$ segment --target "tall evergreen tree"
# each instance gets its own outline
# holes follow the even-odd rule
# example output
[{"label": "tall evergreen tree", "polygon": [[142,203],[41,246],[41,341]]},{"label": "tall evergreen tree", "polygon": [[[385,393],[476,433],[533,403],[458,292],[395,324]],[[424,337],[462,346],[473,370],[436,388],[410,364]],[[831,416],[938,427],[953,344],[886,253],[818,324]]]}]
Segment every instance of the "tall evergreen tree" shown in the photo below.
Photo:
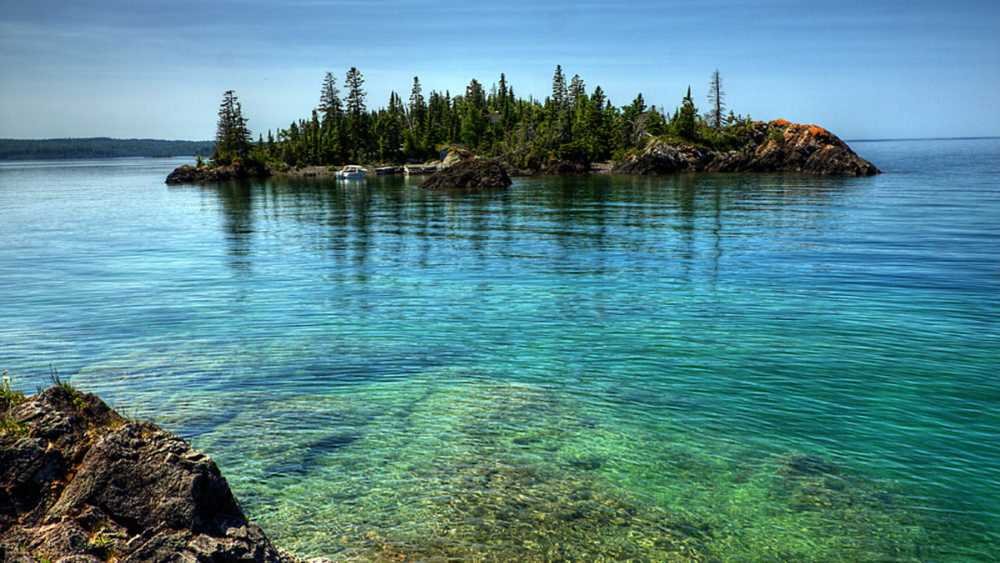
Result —
[{"label": "tall evergreen tree", "polygon": [[418,77],[414,76],[409,101],[409,125],[411,130],[418,134],[422,133],[426,118],[427,106],[422,92],[422,88]]},{"label": "tall evergreen tree", "polygon": [[364,78],[361,72],[355,67],[351,67],[346,75],[345,84],[348,89],[348,94],[346,103],[347,113],[352,117],[356,118],[366,112],[366,93],[363,88],[364,82]]},{"label": "tall evergreen tree", "polygon": [[554,74],[552,84],[552,96],[551,100],[557,111],[561,111],[566,105],[567,99],[567,89],[565,77],[561,65],[557,65]]},{"label": "tall evergreen tree", "polygon": [[347,139],[349,146],[347,151],[351,159],[361,162],[367,155],[372,141],[368,134],[368,127],[366,111],[366,93],[363,88],[364,78],[361,72],[355,67],[351,67],[347,73],[345,80],[345,84],[348,90],[346,102],[346,117]]},{"label": "tall evergreen tree", "polygon": [[578,102],[586,93],[586,88],[583,79],[578,75],[574,75],[571,80],[568,92],[569,102],[575,108]]},{"label": "tall evergreen tree", "polygon": [[711,76],[708,97],[710,108],[707,119],[710,125],[717,130],[722,128],[724,119],[725,106],[724,99],[725,94],[723,90],[721,77],[718,69],[716,69]]},{"label": "tall evergreen tree", "polygon": [[343,110],[339,96],[339,92],[336,86],[336,79],[332,73],[327,72],[322,86],[319,109],[323,114],[325,120],[331,120],[339,116]]},{"label": "tall evergreen tree", "polygon": [[460,137],[462,142],[470,148],[476,150],[484,139],[487,125],[485,93],[481,85],[477,80],[473,79],[466,89],[466,94],[462,101],[463,108],[462,112]]},{"label": "tall evergreen tree", "polygon": [[227,164],[238,158],[242,159],[247,157],[251,148],[252,136],[247,126],[247,119],[243,117],[241,105],[234,91],[228,89],[223,96],[218,115],[215,150],[213,156],[213,160],[222,164]]},{"label": "tall evergreen tree", "polygon": [[696,140],[698,112],[693,101],[690,85],[686,95],[682,100],[682,104],[678,111],[675,113],[673,126],[677,135],[688,140]]}]

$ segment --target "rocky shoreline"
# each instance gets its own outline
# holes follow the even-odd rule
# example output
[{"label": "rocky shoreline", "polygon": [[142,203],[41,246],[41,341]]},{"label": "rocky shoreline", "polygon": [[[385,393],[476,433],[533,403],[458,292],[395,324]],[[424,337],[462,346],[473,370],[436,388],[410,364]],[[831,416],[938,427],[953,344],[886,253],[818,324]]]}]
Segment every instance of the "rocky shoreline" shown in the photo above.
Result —
[{"label": "rocky shoreline", "polygon": [[215,463],[181,439],[150,423],[133,421],[118,414],[97,397],[59,383],[29,398],[6,389],[0,397],[0,562],[65,561],[74,563],[195,561],[214,562],[297,563],[297,559],[278,550],[259,527],[248,520]]},{"label": "rocky shoreline", "polygon": [[826,129],[815,125],[794,124],[783,120],[776,120],[768,123],[755,122],[750,132],[751,142],[739,149],[726,151],[715,150],[690,143],[673,143],[657,139],[650,142],[641,150],[616,163],[612,169],[612,173],[642,175],[653,175],[683,172],[790,172],[816,175],[871,176],[881,173],[876,166],[859,156],[844,142]]},{"label": "rocky shoreline", "polygon": [[[876,166],[859,156],[836,135],[817,125],[796,124],[781,119],[768,122],[752,122],[747,141],[742,147],[729,150],[719,150],[699,144],[671,138],[650,138],[641,149],[635,150],[615,162],[599,163],[551,160],[537,170],[519,170],[498,159],[481,159],[462,149],[452,148],[442,160],[410,165],[368,166],[369,174],[374,176],[395,175],[428,175],[429,179],[421,184],[427,188],[481,189],[487,187],[505,187],[503,179],[489,163],[495,163],[502,168],[503,176],[572,175],[603,173],[646,176],[690,172],[798,173],[816,175],[845,176],[871,176],[881,173]],[[184,165],[172,171],[165,181],[169,185],[219,182],[272,176],[298,178],[332,178],[339,168],[331,166],[310,166],[294,168],[237,163],[225,166],[198,166]],[[481,182],[448,170],[458,164],[476,162],[465,166],[478,169],[475,175],[490,180]]]}]

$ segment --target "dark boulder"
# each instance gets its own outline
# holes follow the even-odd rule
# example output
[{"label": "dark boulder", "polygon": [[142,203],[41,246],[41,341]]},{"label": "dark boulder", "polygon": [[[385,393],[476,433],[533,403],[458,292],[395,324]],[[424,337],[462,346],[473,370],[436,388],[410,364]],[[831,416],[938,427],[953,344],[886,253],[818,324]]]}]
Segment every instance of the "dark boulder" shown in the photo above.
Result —
[{"label": "dark boulder", "polygon": [[28,556],[54,560],[139,562],[158,561],[251,562],[288,562],[293,560],[277,551],[259,528],[247,520],[215,463],[180,439],[151,424],[125,420],[94,395],[82,393],[66,385],[57,385],[35,396],[6,406],[0,414],[4,422],[0,429],[0,553],[14,560]]},{"label": "dark boulder", "polygon": [[267,166],[257,161],[250,160],[226,165],[205,165],[199,166],[183,165],[174,169],[166,178],[167,185],[210,183],[255,178],[266,178],[272,174]]},{"label": "dark boulder", "polygon": [[428,189],[474,191],[488,189],[505,188],[510,186],[512,182],[504,167],[499,161],[492,159],[464,159],[446,168],[439,170],[424,181],[421,186]]}]

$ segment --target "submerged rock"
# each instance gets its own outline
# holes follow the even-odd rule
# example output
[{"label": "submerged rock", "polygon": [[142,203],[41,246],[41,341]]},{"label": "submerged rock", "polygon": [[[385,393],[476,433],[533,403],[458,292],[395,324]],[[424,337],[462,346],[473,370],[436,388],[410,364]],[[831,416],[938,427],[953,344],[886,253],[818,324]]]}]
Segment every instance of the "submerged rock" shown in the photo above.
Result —
[{"label": "submerged rock", "polygon": [[613,169],[614,173],[648,175],[680,172],[795,172],[822,175],[869,176],[881,173],[874,165],[856,154],[846,143],[824,128],[814,125],[796,124],[783,120],[776,120],[768,123],[755,122],[750,129],[746,145],[737,150],[719,151],[689,143],[668,141],[664,139],[654,139],[641,150],[616,163]]},{"label": "submerged rock", "polygon": [[35,396],[7,406],[0,414],[7,423],[0,430],[0,559],[26,557],[80,561],[122,561],[289,562],[295,560],[278,552],[259,527],[247,520],[215,463],[176,437],[151,424],[131,421],[120,416],[94,395],[82,393],[66,385],[57,385]]},{"label": "submerged rock", "polygon": [[183,165],[174,169],[166,178],[166,184],[171,185],[222,182],[234,180],[253,178],[265,178],[271,175],[271,172],[265,164],[254,161],[238,162],[227,165],[205,165],[201,166]]},{"label": "submerged rock", "polygon": [[422,188],[433,189],[477,190],[509,187],[512,182],[503,166],[499,161],[491,159],[466,159],[455,163],[449,167],[439,170],[421,184]]}]

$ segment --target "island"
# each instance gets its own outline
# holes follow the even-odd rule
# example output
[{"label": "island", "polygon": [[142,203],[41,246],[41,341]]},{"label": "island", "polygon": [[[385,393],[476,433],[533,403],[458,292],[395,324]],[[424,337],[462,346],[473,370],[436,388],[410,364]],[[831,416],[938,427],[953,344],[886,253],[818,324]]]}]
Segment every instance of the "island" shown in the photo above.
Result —
[{"label": "island", "polygon": [[[419,78],[414,77],[407,103],[395,92],[390,92],[387,106],[368,110],[363,75],[353,66],[346,74],[343,100],[332,72],[325,75],[318,104],[309,117],[297,120],[286,128],[253,137],[236,93],[225,91],[220,108],[212,160],[179,167],[167,177],[167,184],[202,183],[279,175],[306,176],[331,176],[342,166],[361,163],[373,174],[433,174],[438,178],[425,182],[425,187],[507,187],[495,167],[502,167],[505,176],[585,174],[595,172],[637,175],[671,174],[681,172],[783,172],[825,175],[870,176],[880,172],[876,166],[856,154],[843,140],[819,125],[792,123],[783,119],[762,121],[728,111],[719,71],[711,73],[706,113],[698,109],[690,87],[674,110],[648,105],[640,92],[628,106],[614,106],[599,85],[590,90],[578,74],[568,80],[561,66],[556,67],[552,82],[552,94],[543,100],[516,96],[504,73],[488,90],[474,78],[460,95],[432,91],[425,98]],[[444,171],[457,164],[472,175]]]}]

